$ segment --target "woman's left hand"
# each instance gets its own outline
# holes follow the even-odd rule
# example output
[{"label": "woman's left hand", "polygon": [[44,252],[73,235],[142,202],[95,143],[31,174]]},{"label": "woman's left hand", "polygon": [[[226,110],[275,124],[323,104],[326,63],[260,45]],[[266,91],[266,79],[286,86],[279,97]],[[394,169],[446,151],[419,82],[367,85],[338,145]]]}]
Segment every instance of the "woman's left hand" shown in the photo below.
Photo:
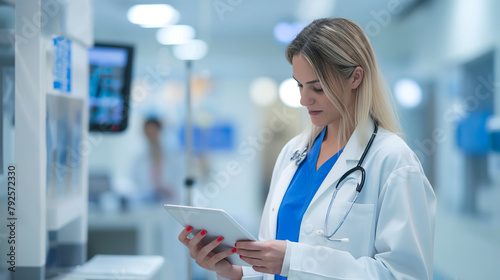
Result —
[{"label": "woman's left hand", "polygon": [[242,260],[252,265],[255,271],[270,274],[280,274],[282,267],[285,255],[287,245],[286,241],[280,240],[270,240],[262,242],[254,241],[240,241],[236,242],[235,247],[237,249],[236,253],[239,254]]}]

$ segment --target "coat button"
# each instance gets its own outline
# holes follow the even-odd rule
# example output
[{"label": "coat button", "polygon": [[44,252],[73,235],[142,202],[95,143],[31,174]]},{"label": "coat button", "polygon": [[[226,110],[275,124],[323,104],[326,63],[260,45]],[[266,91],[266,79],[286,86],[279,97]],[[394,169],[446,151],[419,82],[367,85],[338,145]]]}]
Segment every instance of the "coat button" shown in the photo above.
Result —
[{"label": "coat button", "polygon": [[272,209],[273,213],[275,210],[274,206]]},{"label": "coat button", "polygon": [[313,229],[313,225],[311,224],[308,224],[304,225],[304,232],[308,234],[312,233]]}]

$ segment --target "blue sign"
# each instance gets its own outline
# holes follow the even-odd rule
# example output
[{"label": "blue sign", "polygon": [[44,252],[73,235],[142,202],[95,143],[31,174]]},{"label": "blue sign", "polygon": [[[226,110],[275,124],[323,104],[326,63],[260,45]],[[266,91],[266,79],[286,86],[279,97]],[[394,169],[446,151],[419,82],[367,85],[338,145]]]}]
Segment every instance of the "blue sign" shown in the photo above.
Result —
[{"label": "blue sign", "polygon": [[467,117],[458,123],[457,130],[457,144],[460,150],[462,150],[466,155],[473,156],[479,156],[486,155],[490,147],[490,136],[486,128],[486,123],[488,119],[492,114],[491,112],[483,111],[478,111],[472,113]]},{"label": "blue sign", "polygon": [[57,37],[53,39],[54,49],[54,56],[53,79],[53,89],[61,92],[70,93],[71,91],[71,41],[63,37]]},{"label": "blue sign", "polygon": [[[234,129],[232,125],[228,124],[217,124],[211,127],[203,128],[195,126],[193,128],[193,137],[192,148],[194,153],[197,153],[214,150],[232,150],[234,147]],[[185,127],[181,127],[180,134],[181,145],[185,148]]]}]

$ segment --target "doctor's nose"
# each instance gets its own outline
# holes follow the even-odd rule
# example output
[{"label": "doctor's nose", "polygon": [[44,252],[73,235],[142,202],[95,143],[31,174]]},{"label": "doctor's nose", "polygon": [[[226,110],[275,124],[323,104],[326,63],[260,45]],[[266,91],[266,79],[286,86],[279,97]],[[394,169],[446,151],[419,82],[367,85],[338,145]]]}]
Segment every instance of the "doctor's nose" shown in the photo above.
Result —
[{"label": "doctor's nose", "polygon": [[314,102],[314,98],[312,98],[310,94],[309,94],[304,90],[303,89],[300,93],[300,104],[305,107],[312,105]]}]

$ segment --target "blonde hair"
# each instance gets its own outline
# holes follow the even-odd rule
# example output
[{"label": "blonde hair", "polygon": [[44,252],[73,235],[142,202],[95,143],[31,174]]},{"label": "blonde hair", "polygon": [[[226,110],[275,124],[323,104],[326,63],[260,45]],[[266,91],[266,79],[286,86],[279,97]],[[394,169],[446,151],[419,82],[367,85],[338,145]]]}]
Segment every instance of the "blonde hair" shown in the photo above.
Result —
[{"label": "blonde hair", "polygon": [[[314,21],[303,29],[286,49],[286,58],[291,65],[294,55],[301,55],[308,61],[319,80],[327,97],[339,111],[341,116],[338,139],[340,143],[346,143],[357,125],[361,133],[366,132],[370,117],[374,119],[380,127],[397,134],[400,134],[400,126],[390,91],[386,85],[378,66],[372,49],[368,39],[361,28],[357,24],[350,20],[342,18],[322,18]],[[340,93],[345,93],[348,89],[346,83],[358,65],[363,69],[363,80],[357,88],[355,106],[355,114],[354,119],[350,114],[347,105],[342,102]],[[323,128],[312,125],[309,142],[310,147]],[[365,133],[359,136],[361,146],[368,141],[369,134]]]}]

